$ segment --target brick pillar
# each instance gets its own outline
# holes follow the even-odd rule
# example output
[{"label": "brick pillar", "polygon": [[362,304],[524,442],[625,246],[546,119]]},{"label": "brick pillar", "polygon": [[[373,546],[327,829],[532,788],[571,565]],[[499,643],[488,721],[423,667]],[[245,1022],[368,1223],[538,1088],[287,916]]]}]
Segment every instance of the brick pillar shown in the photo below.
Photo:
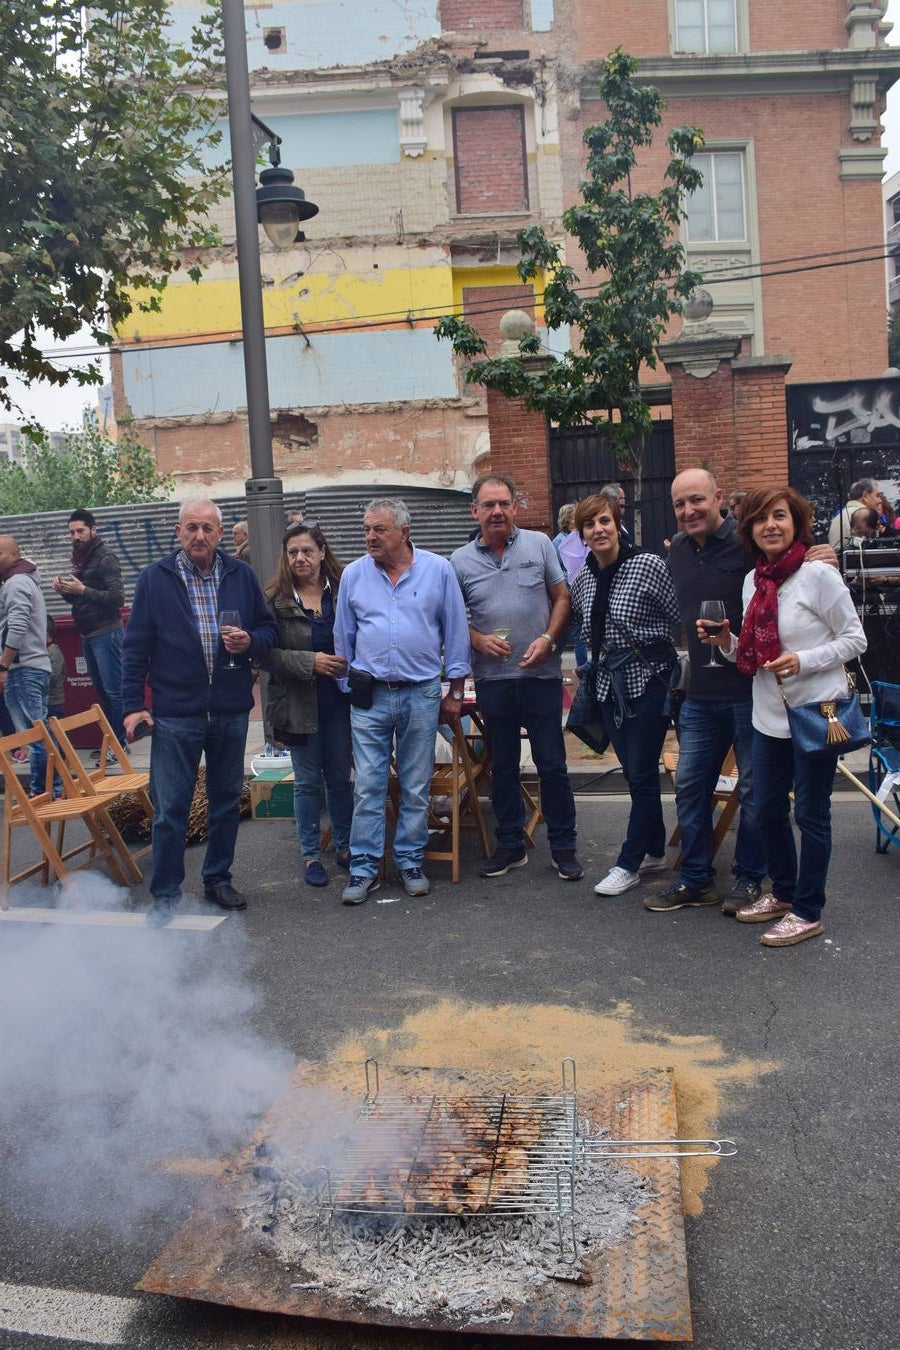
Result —
[{"label": "brick pillar", "polygon": [[726,493],[738,487],[753,487],[765,482],[788,483],[788,435],[784,379],[793,361],[786,356],[740,357],[741,339],[719,331],[705,322],[686,323],[679,338],[659,344],[659,353],[671,377],[676,473],[697,465],[710,469]]},{"label": "brick pillar", "polygon": [[[549,424],[545,413],[527,409],[523,399],[510,399],[495,390],[487,388],[488,427],[490,439],[490,471],[502,473],[512,478],[524,500],[519,510],[518,523],[526,528],[556,533],[552,502]],[[531,316],[519,309],[505,313],[500,322],[500,330],[504,340],[500,348],[500,355],[519,359],[531,374],[541,374],[555,358],[549,355],[521,355],[517,341],[524,335],[535,332]]]}]

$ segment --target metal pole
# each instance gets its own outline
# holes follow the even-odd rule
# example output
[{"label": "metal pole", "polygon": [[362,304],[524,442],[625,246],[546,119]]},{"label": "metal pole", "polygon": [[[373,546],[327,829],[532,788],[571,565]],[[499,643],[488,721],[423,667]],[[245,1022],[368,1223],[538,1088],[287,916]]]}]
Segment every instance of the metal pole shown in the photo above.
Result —
[{"label": "metal pole", "polygon": [[246,481],[247,513],[252,564],[263,585],[273,576],[280,555],[285,519],[281,479],[274,477],[255,183],[256,174],[252,132],[244,0],[223,0],[225,66],[231,147],[238,270],[249,431],[251,478]]}]

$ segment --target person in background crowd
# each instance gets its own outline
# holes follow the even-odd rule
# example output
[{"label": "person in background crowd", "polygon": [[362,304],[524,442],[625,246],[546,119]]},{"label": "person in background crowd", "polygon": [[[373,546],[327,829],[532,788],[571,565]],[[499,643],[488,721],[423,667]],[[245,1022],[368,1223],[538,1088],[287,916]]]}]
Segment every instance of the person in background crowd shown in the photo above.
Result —
[{"label": "person in background crowd", "polygon": [[234,548],[234,556],[251,566],[249,529],[246,519],[235,522],[232,528],[232,537]]},{"label": "person in background crowd", "polygon": [[877,511],[866,507],[858,507],[852,514],[850,523],[851,527],[851,535],[854,540],[870,541],[876,539],[883,531],[883,527]]},{"label": "person in background crowd", "polygon": [[521,728],[526,730],[540,782],[541,809],[544,814],[553,864],[562,880],[579,880],[584,872],[575,850],[576,827],[574,798],[568,776],[562,728],[562,679],[558,644],[570,627],[568,584],[554,548],[545,534],[517,528],[518,501],[515,484],[508,477],[487,473],[476,480],[472,488],[472,514],[479,524],[479,537],[452,553],[451,561],[468,608],[477,700],[484,720],[492,758],[492,799],[496,822],[497,848],[481,867],[481,876],[496,877],[528,863],[523,830],[526,820],[520,780]]},{"label": "person in background crowd", "polygon": [[[35,564],[21,555],[18,543],[12,535],[0,535],[0,616],[0,688],[16,731],[25,731],[38,721],[46,721],[51,664],[47,651],[47,618],[46,607]],[[29,747],[30,795],[37,796],[44,792],[46,776],[46,751],[41,743]]]},{"label": "person in background crowd", "polygon": [[879,534],[894,533],[894,513],[883,492],[879,490],[878,495],[878,505],[876,509],[879,523]]},{"label": "person in background crowd", "polygon": [[[696,621],[701,641],[714,644],[753,681],[753,772],[756,810],[773,890],[737,911],[737,920],[748,924],[778,920],[760,939],[764,946],[791,946],[821,934],[826,882],[831,850],[830,801],[837,757],[818,758],[804,753],[792,740],[785,699],[793,706],[848,697],[845,662],[866,651],[866,639],[846,584],[835,568],[807,559],[812,537],[813,506],[792,487],[759,488],[749,494],[742,509],[740,533],[756,564],[743,583],[744,613],[740,636],[733,636],[728,621],[716,635],[708,634],[703,619]],[[801,837],[799,861],[791,822],[791,792],[794,797],[794,818]]]},{"label": "person in background crowd", "polygon": [[48,693],[48,716],[64,717],[65,711],[66,664],[64,655],[56,641],[56,627],[54,619],[48,615],[47,620],[47,650],[51,665],[51,672]]},{"label": "person in background crowd", "polygon": [[[189,499],[182,504],[176,529],[179,549],[145,568],[138,578],[124,646],[123,695],[127,740],[132,742],[144,722],[153,730],[150,770],[150,793],[154,807],[150,892],[155,900],[147,921],[157,927],[170,921],[181,895],[187,825],[201,758],[205,753],[208,837],[201,873],[206,899],[226,910],[245,910],[246,898],[232,886],[231,873],[238,828],[249,711],[253,703],[251,662],[261,662],[278,635],[253,570],[221,550],[222,518],[218,505],[207,499]],[[145,684],[148,680],[153,696],[153,716],[145,706]]]},{"label": "person in background crowd", "polygon": [[[428,813],[438,719],[458,717],[471,660],[463,600],[448,561],[414,546],[410,538],[410,514],[402,499],[379,498],[368,503],[363,520],[367,554],[348,565],[341,578],[334,638],[336,654],[346,660],[351,698],[351,726],[355,775],[354,809],[350,840],[350,876],[341,898],[346,905],[361,905],[379,886],[378,874],[385,843],[385,804],[392,748],[395,744],[400,801],[392,852],[406,894],[415,897],[427,895],[431,884],[422,869],[428,838]],[[441,699],[441,665],[451,688]]]},{"label": "person in background crowd", "polygon": [[[116,737],[124,742],[121,687],[123,634],[122,611],[124,592],[119,561],[116,555],[99,537],[93,512],[78,508],[70,514],[68,525],[72,548],[72,570],[70,576],[56,576],[52,588],[71,605],[73,620],[81,638],[83,652],[92,683]],[[108,763],[116,764],[114,756],[108,756]]]},{"label": "person in background crowd", "polygon": [[[557,520],[559,531],[552,541],[561,565],[571,585],[584,563],[587,550],[574,526],[574,516],[577,503],[566,503],[559,509]],[[569,634],[573,642],[576,669],[581,669],[587,664],[588,652],[581,638],[580,632],[577,624],[573,623]],[[481,532],[479,527],[475,537]]]},{"label": "person in background crowd", "polygon": [[735,518],[739,517],[739,511],[741,504],[748,494],[749,489],[737,488],[730,495],[728,501],[728,509],[727,514]]},{"label": "person in background crowd", "polygon": [[597,895],[618,895],[640,884],[642,875],[665,870],[666,837],[660,794],[659,759],[668,723],[667,706],[671,676],[676,657],[670,631],[679,620],[674,588],[664,560],[630,544],[620,537],[621,512],[618,503],[599,493],[579,502],[574,523],[591,551],[572,588],[572,607],[586,644],[600,653],[596,691],[606,731],[617,754],[628,785],[632,803],[626,836],[615,864],[594,888]]},{"label": "person in background crowd", "polygon": [[305,883],[315,887],[327,886],[329,877],[320,859],[320,801],[323,781],[338,866],[349,871],[352,810],[350,702],[337,680],[346,673],[347,661],[334,654],[334,625],[342,567],[317,524],[290,525],[284,536],[280,567],[266,591],[278,628],[278,643],[268,651],[261,664],[269,674],[266,705],[269,738],[289,747],[294,774],[294,807]]},{"label": "person in background crowd", "polygon": [[602,486],[599,491],[599,495],[606,497],[610,502],[616,504],[619,510],[619,523],[618,527],[620,538],[626,543],[630,542],[630,534],[624,523],[625,512],[627,507],[627,501],[625,491],[621,484],[617,482],[611,482]]},{"label": "person in background crowd", "polygon": [[829,526],[828,543],[834,549],[840,548],[852,538],[851,520],[854,511],[860,507],[878,510],[879,492],[875,479],[863,478],[851,484],[848,502],[833,518]]}]

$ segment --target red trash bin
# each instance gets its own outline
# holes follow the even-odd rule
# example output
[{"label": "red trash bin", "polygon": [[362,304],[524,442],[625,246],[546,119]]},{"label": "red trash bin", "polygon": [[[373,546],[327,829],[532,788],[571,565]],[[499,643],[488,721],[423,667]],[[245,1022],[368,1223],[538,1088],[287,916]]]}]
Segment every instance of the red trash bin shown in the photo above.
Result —
[{"label": "red trash bin", "polygon": [[[65,714],[69,715],[85,711],[101,700],[90,678],[86,661],[83,654],[81,639],[70,613],[53,615],[56,631],[56,641],[65,658],[66,668],[65,697]],[[82,749],[98,748],[100,743],[99,729],[94,725],[73,733],[70,738],[75,746]],[[125,606],[122,612],[123,621],[127,622],[131,607]]]}]

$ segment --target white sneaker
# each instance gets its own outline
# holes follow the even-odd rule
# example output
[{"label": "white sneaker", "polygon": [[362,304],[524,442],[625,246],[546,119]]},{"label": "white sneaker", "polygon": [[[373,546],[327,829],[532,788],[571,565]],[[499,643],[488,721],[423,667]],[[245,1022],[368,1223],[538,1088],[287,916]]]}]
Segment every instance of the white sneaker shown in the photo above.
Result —
[{"label": "white sneaker", "polygon": [[594,886],[595,893],[602,895],[618,895],[639,885],[641,880],[639,874],[615,865],[604,878]]},{"label": "white sneaker", "polygon": [[652,855],[645,855],[644,859],[639,868],[639,874],[660,873],[668,870],[668,862],[664,855],[659,857]]}]

